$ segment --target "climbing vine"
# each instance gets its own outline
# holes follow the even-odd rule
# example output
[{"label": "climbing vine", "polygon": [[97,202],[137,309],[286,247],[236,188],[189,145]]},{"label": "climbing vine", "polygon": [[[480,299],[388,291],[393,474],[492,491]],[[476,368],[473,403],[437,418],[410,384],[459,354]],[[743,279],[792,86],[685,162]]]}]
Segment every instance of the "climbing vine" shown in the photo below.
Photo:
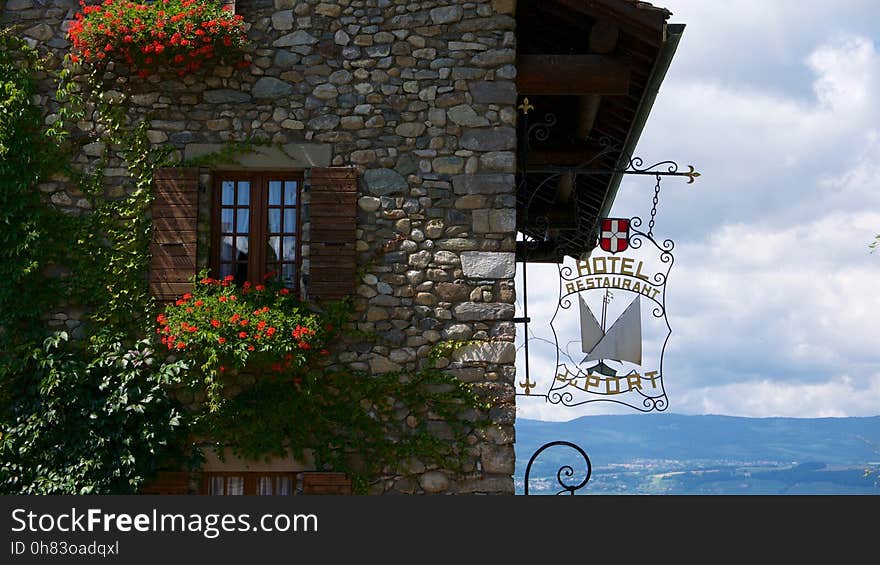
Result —
[{"label": "climbing vine", "polygon": [[35,186],[54,172],[57,160],[56,139],[51,133],[43,134],[41,111],[31,101],[37,92],[31,76],[42,69],[42,64],[36,52],[19,39],[7,33],[0,33],[0,180],[0,310],[0,370],[15,366],[22,345],[40,335],[30,322],[56,301],[60,291],[54,281],[44,281],[43,270],[54,260],[58,243],[53,225],[63,230],[67,227],[65,218],[54,209],[40,205],[40,195]]},{"label": "climbing vine", "polygon": [[[414,464],[458,470],[469,445],[470,433],[485,422],[488,405],[470,386],[429,364],[451,349],[438,350],[423,369],[371,375],[334,365],[325,353],[343,338],[364,339],[351,324],[351,303],[344,301],[322,307],[298,303],[281,289],[232,288],[221,281],[197,282],[194,294],[161,311],[149,296],[147,279],[153,170],[171,164],[171,148],[155,148],[147,139],[148,122],[131,120],[125,94],[104,89],[100,72],[74,73],[69,65],[57,72],[45,68],[36,52],[10,34],[0,34],[0,222],[0,474],[0,493],[134,493],[162,464],[177,467],[195,464],[200,457],[190,438],[203,437],[248,459],[311,453],[318,468],[349,472],[361,493],[380,475],[408,473]],[[83,310],[75,340],[43,323],[48,313],[73,307]],[[39,190],[50,182],[82,197],[78,212],[62,211],[47,203]],[[57,82],[55,115],[47,116],[32,101],[38,91],[33,80],[36,71]],[[245,141],[199,161],[203,165],[250,149],[260,142]],[[85,168],[74,161],[86,144],[99,152]],[[206,402],[182,406],[178,394],[188,389]],[[75,126],[84,121],[95,125],[87,134]],[[272,342],[270,332],[286,339]],[[239,324],[248,316],[248,330]]]},{"label": "climbing vine", "polygon": [[476,428],[486,425],[488,404],[463,382],[448,373],[429,367],[414,371],[399,371],[377,375],[356,371],[324,369],[263,374],[252,386],[223,405],[220,410],[201,421],[199,429],[211,435],[219,449],[228,447],[237,455],[250,459],[260,459],[270,455],[292,455],[301,461],[309,451],[317,468],[343,471],[351,475],[356,492],[363,493],[381,475],[412,475],[412,463],[462,472],[469,434]]},{"label": "climbing vine", "polygon": [[[345,328],[354,313],[350,301],[333,302],[319,309],[299,301],[278,283],[234,285],[231,278],[215,280],[203,273],[194,281],[192,293],[187,293],[157,316],[156,334],[163,347],[188,361],[189,370],[180,383],[206,399],[192,407],[194,434],[211,439],[220,453],[227,449],[246,459],[291,455],[301,461],[309,451],[317,467],[348,472],[361,492],[382,473],[408,473],[406,463],[414,458],[423,464],[459,470],[472,428],[485,424],[488,405],[464,382],[433,367],[439,351],[423,369],[373,375],[333,365],[329,348],[357,332]],[[242,389],[236,394],[226,394],[233,389]]]},{"label": "climbing vine", "polygon": [[[94,76],[76,76],[64,69],[57,73],[45,65],[35,50],[5,31],[0,34],[0,172],[0,207],[3,225],[0,264],[0,493],[132,493],[182,443],[186,429],[183,414],[166,386],[184,367],[153,357],[143,341],[152,305],[144,281],[149,226],[145,217],[153,171],[166,153],[150,149],[144,126],[130,128],[122,100],[103,92]],[[67,186],[69,193],[81,194],[90,211],[86,213],[65,212],[47,203],[39,188]],[[39,73],[59,86],[55,98],[61,104],[56,113],[46,116],[33,100],[38,91],[33,77]],[[83,315],[70,326],[83,335],[69,341],[67,331],[54,332],[44,320],[53,310],[81,309]],[[106,166],[114,158],[124,163],[130,190],[118,197],[107,193]],[[74,166],[73,158],[86,143],[102,143],[102,154],[88,170]],[[72,125],[83,119],[96,124],[92,134],[84,135]]]}]

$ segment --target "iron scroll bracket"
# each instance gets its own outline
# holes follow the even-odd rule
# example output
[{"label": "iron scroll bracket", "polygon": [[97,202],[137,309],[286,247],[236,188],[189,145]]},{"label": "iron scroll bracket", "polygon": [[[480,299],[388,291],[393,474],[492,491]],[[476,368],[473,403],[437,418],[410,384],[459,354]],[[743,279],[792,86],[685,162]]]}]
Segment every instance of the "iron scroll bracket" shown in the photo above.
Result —
[{"label": "iron scroll bracket", "polygon": [[583,458],[585,465],[585,476],[582,481],[577,484],[569,484],[564,479],[574,476],[574,470],[570,465],[565,465],[559,468],[556,474],[557,481],[562,488],[557,495],[566,493],[572,495],[577,491],[585,487],[590,479],[592,472],[592,467],[590,459],[586,452],[582,448],[575,444],[564,440],[560,440],[547,443],[537,449],[531,457],[527,465],[524,476],[524,495],[529,495],[529,483],[532,465],[539,455],[546,450],[558,446],[565,446],[574,449]]}]

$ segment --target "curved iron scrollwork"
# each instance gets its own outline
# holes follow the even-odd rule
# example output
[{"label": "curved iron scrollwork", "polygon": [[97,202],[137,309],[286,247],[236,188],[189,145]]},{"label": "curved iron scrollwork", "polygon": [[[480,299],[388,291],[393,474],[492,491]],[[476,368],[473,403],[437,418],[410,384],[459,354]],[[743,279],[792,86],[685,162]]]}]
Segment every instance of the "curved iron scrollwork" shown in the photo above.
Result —
[{"label": "curved iron scrollwork", "polygon": [[648,166],[644,166],[644,160],[639,156],[623,160],[628,161],[627,165],[616,171],[625,174],[633,174],[657,176],[683,176],[689,179],[687,184],[691,184],[702,174],[695,170],[694,165],[687,165],[688,171],[681,171],[678,163],[670,160],[661,161]]},{"label": "curved iron scrollwork", "polygon": [[586,486],[591,477],[592,469],[590,458],[582,448],[575,444],[564,440],[560,440],[547,443],[537,449],[531,457],[527,465],[524,476],[524,495],[529,495],[529,483],[532,465],[539,455],[547,449],[559,446],[565,446],[574,449],[583,458],[585,465],[585,476],[581,482],[576,484],[568,484],[565,479],[573,477],[575,473],[573,467],[566,465],[559,468],[556,474],[557,481],[562,488],[556,495],[567,493],[573,495],[579,490]]}]

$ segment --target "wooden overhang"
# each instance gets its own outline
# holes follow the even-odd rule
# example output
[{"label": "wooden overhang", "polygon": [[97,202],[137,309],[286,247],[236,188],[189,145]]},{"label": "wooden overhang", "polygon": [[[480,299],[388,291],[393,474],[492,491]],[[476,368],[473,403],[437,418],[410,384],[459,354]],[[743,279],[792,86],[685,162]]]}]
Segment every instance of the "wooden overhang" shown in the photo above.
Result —
[{"label": "wooden overhang", "polygon": [[[517,247],[518,259],[533,262],[560,262],[564,256],[579,258],[596,246],[598,218],[608,215],[622,177],[621,173],[570,172],[575,167],[604,170],[624,169],[634,150],[685,26],[667,23],[669,10],[634,0],[519,0],[517,7],[517,85],[520,101],[527,97],[534,110],[518,121],[517,228],[533,242]],[[552,114],[556,125],[546,131],[547,136],[531,136],[526,144],[525,127],[547,120]]]}]

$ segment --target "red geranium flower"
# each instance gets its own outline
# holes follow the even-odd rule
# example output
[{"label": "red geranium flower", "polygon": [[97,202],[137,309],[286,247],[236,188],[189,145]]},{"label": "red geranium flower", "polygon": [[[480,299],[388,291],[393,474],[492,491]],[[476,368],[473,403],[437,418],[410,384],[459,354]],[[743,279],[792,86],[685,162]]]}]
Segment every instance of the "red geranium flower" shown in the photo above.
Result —
[{"label": "red geranium flower", "polygon": [[[97,63],[131,45],[135,50],[130,59],[124,55],[119,56],[139,74],[155,64],[154,70],[164,67],[185,72],[196,67],[185,63],[189,55],[204,46],[211,49],[211,53],[200,52],[208,58],[218,58],[230,65],[241,58],[242,49],[247,43],[243,19],[214,2],[202,3],[187,0],[183,2],[165,2],[139,3],[121,1],[85,6],[81,1],[82,11],[75,14],[67,33],[76,55],[74,62]],[[143,55],[154,53],[161,57],[148,64]],[[168,44],[159,42],[167,37],[166,28],[171,35]],[[177,55],[183,55],[183,61],[174,62]],[[170,53],[168,47],[180,47]]]}]

